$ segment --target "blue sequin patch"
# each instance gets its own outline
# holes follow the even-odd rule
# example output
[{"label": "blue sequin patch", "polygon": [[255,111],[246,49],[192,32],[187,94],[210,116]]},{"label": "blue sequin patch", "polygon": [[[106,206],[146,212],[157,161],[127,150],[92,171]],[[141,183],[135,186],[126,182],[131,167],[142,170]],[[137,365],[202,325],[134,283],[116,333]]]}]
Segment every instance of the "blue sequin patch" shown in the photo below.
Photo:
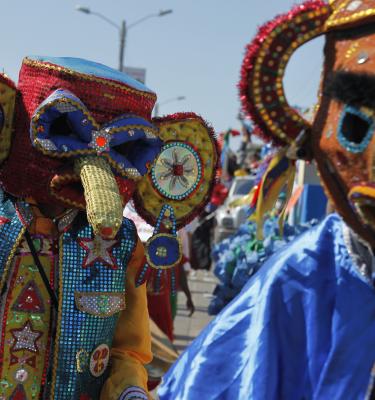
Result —
[{"label": "blue sequin patch", "polygon": [[147,252],[151,262],[157,267],[167,267],[173,265],[177,263],[181,256],[179,243],[177,238],[171,235],[163,234],[159,234],[150,239],[147,245]]},{"label": "blue sequin patch", "polygon": [[[341,115],[338,127],[338,135],[337,135],[339,143],[348,151],[354,153],[362,153],[368,146],[372,138],[374,129],[374,120],[369,116],[357,109],[351,106],[346,106],[343,111]],[[346,138],[343,129],[344,120],[348,113],[353,114],[368,123],[368,129],[366,134],[360,143],[356,143],[351,141]]]}]

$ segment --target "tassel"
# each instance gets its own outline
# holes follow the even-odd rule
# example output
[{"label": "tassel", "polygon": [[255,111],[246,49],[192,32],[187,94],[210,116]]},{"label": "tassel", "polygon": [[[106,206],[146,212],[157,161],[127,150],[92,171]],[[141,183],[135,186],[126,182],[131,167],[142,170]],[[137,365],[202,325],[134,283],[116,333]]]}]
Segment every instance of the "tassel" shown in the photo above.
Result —
[{"label": "tassel", "polygon": [[263,240],[263,220],[264,216],[267,212],[271,211],[275,204],[282,189],[286,186],[287,194],[284,207],[279,218],[279,224],[280,230],[282,233],[284,220],[286,214],[285,210],[292,192],[295,173],[295,161],[289,159],[286,155],[287,149],[285,148],[279,151],[273,158],[263,176],[259,186],[254,193],[254,197],[250,206],[255,209],[255,213],[253,214],[253,218],[256,222],[257,226],[257,231],[256,235],[258,240]]}]

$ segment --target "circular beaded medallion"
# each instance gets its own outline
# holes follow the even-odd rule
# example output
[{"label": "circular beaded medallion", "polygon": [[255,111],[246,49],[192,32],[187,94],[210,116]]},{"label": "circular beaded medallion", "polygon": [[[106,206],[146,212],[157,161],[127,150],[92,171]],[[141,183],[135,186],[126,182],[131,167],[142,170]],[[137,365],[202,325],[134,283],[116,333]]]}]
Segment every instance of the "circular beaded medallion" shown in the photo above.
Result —
[{"label": "circular beaded medallion", "polygon": [[90,372],[94,377],[98,377],[102,375],[105,371],[107,367],[109,362],[110,352],[108,345],[104,344],[100,344],[100,345],[96,347],[94,351],[92,353],[90,358],[90,362],[89,366]]},{"label": "circular beaded medallion", "polygon": [[152,268],[159,269],[167,269],[171,268],[175,266],[181,261],[182,255],[181,244],[178,238],[173,235],[164,233],[160,233],[151,237],[147,242],[145,247],[145,251],[146,259],[148,263]]},{"label": "circular beaded medallion", "polygon": [[180,142],[171,142],[164,146],[153,167],[151,173],[152,182],[156,190],[162,195],[167,198],[175,200],[182,200],[189,196],[197,187],[202,177],[202,164],[199,156],[192,146],[186,143]]}]

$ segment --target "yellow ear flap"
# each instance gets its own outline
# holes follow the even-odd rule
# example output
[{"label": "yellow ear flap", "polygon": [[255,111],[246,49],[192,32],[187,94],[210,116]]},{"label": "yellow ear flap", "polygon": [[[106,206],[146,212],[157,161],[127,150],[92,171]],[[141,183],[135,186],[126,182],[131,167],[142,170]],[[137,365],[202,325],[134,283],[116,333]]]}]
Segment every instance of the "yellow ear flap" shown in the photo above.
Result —
[{"label": "yellow ear flap", "polygon": [[0,164],[6,159],[8,155],[10,150],[13,128],[15,102],[17,90],[13,82],[4,74],[0,74]]},{"label": "yellow ear flap", "polygon": [[159,129],[159,138],[164,141],[164,146],[147,173],[139,182],[134,197],[135,206],[140,215],[151,225],[155,225],[163,205],[167,204],[173,207],[177,229],[181,228],[192,220],[210,200],[212,186],[215,180],[218,157],[218,153],[213,131],[202,118],[192,113],[180,113],[162,118],[158,118],[152,121]]}]

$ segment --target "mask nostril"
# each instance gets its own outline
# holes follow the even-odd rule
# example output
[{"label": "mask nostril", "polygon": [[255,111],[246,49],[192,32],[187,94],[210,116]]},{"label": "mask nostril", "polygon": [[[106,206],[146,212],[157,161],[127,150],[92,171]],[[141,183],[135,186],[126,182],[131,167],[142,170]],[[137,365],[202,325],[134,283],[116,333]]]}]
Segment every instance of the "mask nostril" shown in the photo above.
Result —
[{"label": "mask nostril", "polygon": [[51,124],[50,131],[50,135],[53,136],[59,135],[68,136],[76,136],[67,117],[67,114],[62,114],[62,115],[55,119]]}]

